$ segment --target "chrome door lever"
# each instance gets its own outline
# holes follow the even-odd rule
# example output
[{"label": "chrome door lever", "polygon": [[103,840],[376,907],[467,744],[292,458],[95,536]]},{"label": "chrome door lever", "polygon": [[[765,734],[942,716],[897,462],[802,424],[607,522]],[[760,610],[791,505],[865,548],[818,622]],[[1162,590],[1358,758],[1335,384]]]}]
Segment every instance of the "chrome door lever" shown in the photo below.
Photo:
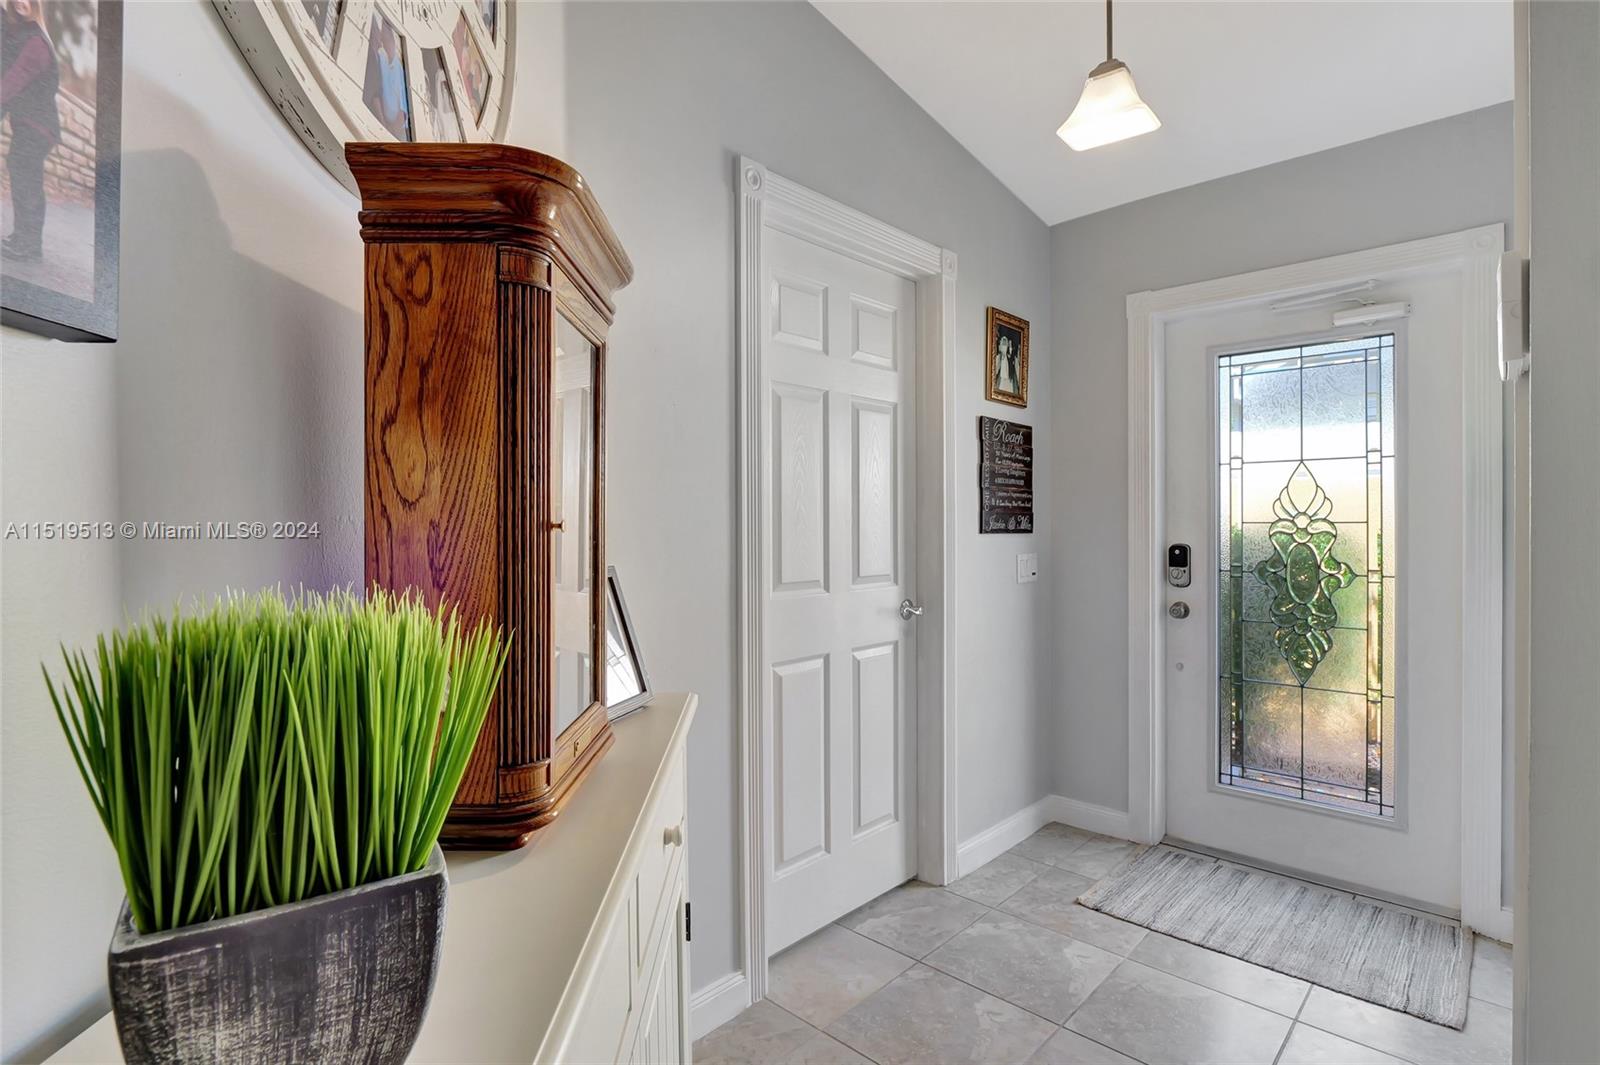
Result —
[{"label": "chrome door lever", "polygon": [[912,600],[908,598],[902,601],[899,607],[899,613],[902,619],[908,621],[914,617],[921,616],[924,612],[924,608],[914,604]]}]

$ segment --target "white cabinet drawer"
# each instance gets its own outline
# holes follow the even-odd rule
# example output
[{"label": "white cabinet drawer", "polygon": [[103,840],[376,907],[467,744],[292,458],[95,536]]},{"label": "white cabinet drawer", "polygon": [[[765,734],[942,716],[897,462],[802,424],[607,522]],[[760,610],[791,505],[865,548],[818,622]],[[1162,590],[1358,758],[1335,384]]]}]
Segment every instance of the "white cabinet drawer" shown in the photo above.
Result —
[{"label": "white cabinet drawer", "polygon": [[666,897],[669,878],[682,855],[687,829],[685,822],[686,800],[685,759],[680,751],[669,771],[659,802],[649,816],[645,832],[645,845],[636,876],[636,889],[638,932],[635,953],[635,970],[642,969],[646,956],[659,937],[662,923],[671,919],[670,900]]}]

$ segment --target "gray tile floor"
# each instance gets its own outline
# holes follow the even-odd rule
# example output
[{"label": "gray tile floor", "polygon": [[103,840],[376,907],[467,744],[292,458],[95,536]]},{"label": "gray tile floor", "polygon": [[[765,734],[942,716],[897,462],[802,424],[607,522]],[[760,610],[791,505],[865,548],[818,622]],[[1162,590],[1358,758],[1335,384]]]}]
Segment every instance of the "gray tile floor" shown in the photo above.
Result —
[{"label": "gray tile floor", "polygon": [[1500,1065],[1510,1060],[1510,956],[1507,947],[1481,939],[1476,943],[1467,1026],[1459,1032],[1360,1001],[1097,913],[1075,904],[1075,897],[1138,853],[1132,844],[1054,823],[946,889],[913,882],[889,892],[783,952],[771,962],[769,997],[695,1043],[698,1063],[829,1063],[833,1065],[951,1065],[968,1062],[1110,1065],[1186,1063],[1329,1065],[1462,1063]]}]

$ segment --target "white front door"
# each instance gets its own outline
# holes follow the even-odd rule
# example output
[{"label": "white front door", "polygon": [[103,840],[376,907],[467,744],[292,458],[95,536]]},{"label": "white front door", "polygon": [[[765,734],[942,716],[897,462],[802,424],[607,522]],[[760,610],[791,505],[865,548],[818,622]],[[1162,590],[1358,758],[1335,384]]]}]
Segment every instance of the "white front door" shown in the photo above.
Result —
[{"label": "white front door", "polygon": [[1186,603],[1189,616],[1166,618],[1167,836],[1446,910],[1460,907],[1461,863],[1462,358],[1459,281],[1444,275],[1406,277],[1370,298],[1412,301],[1411,316],[1331,333],[1328,305],[1284,313],[1261,308],[1197,315],[1166,325],[1165,416],[1165,541],[1191,546],[1191,584],[1165,587],[1167,604]]},{"label": "white front door", "polygon": [[915,598],[915,285],[910,280],[772,229],[763,239],[762,281],[767,297],[762,323],[767,429],[762,459],[766,477],[764,557],[769,560],[763,664],[766,778],[772,791],[767,805],[767,949],[772,954],[915,874],[915,621],[900,617],[901,600]]}]

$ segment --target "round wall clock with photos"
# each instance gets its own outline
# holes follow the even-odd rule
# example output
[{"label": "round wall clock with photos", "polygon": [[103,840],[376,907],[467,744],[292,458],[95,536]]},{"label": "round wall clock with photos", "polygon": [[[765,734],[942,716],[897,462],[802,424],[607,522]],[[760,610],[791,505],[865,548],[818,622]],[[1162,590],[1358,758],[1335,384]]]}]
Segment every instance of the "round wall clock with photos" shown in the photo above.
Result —
[{"label": "round wall clock with photos", "polygon": [[348,141],[487,141],[503,139],[510,107],[516,6],[512,0],[213,0],[238,47],[278,109],[324,166],[348,189],[357,190],[342,151]]}]

